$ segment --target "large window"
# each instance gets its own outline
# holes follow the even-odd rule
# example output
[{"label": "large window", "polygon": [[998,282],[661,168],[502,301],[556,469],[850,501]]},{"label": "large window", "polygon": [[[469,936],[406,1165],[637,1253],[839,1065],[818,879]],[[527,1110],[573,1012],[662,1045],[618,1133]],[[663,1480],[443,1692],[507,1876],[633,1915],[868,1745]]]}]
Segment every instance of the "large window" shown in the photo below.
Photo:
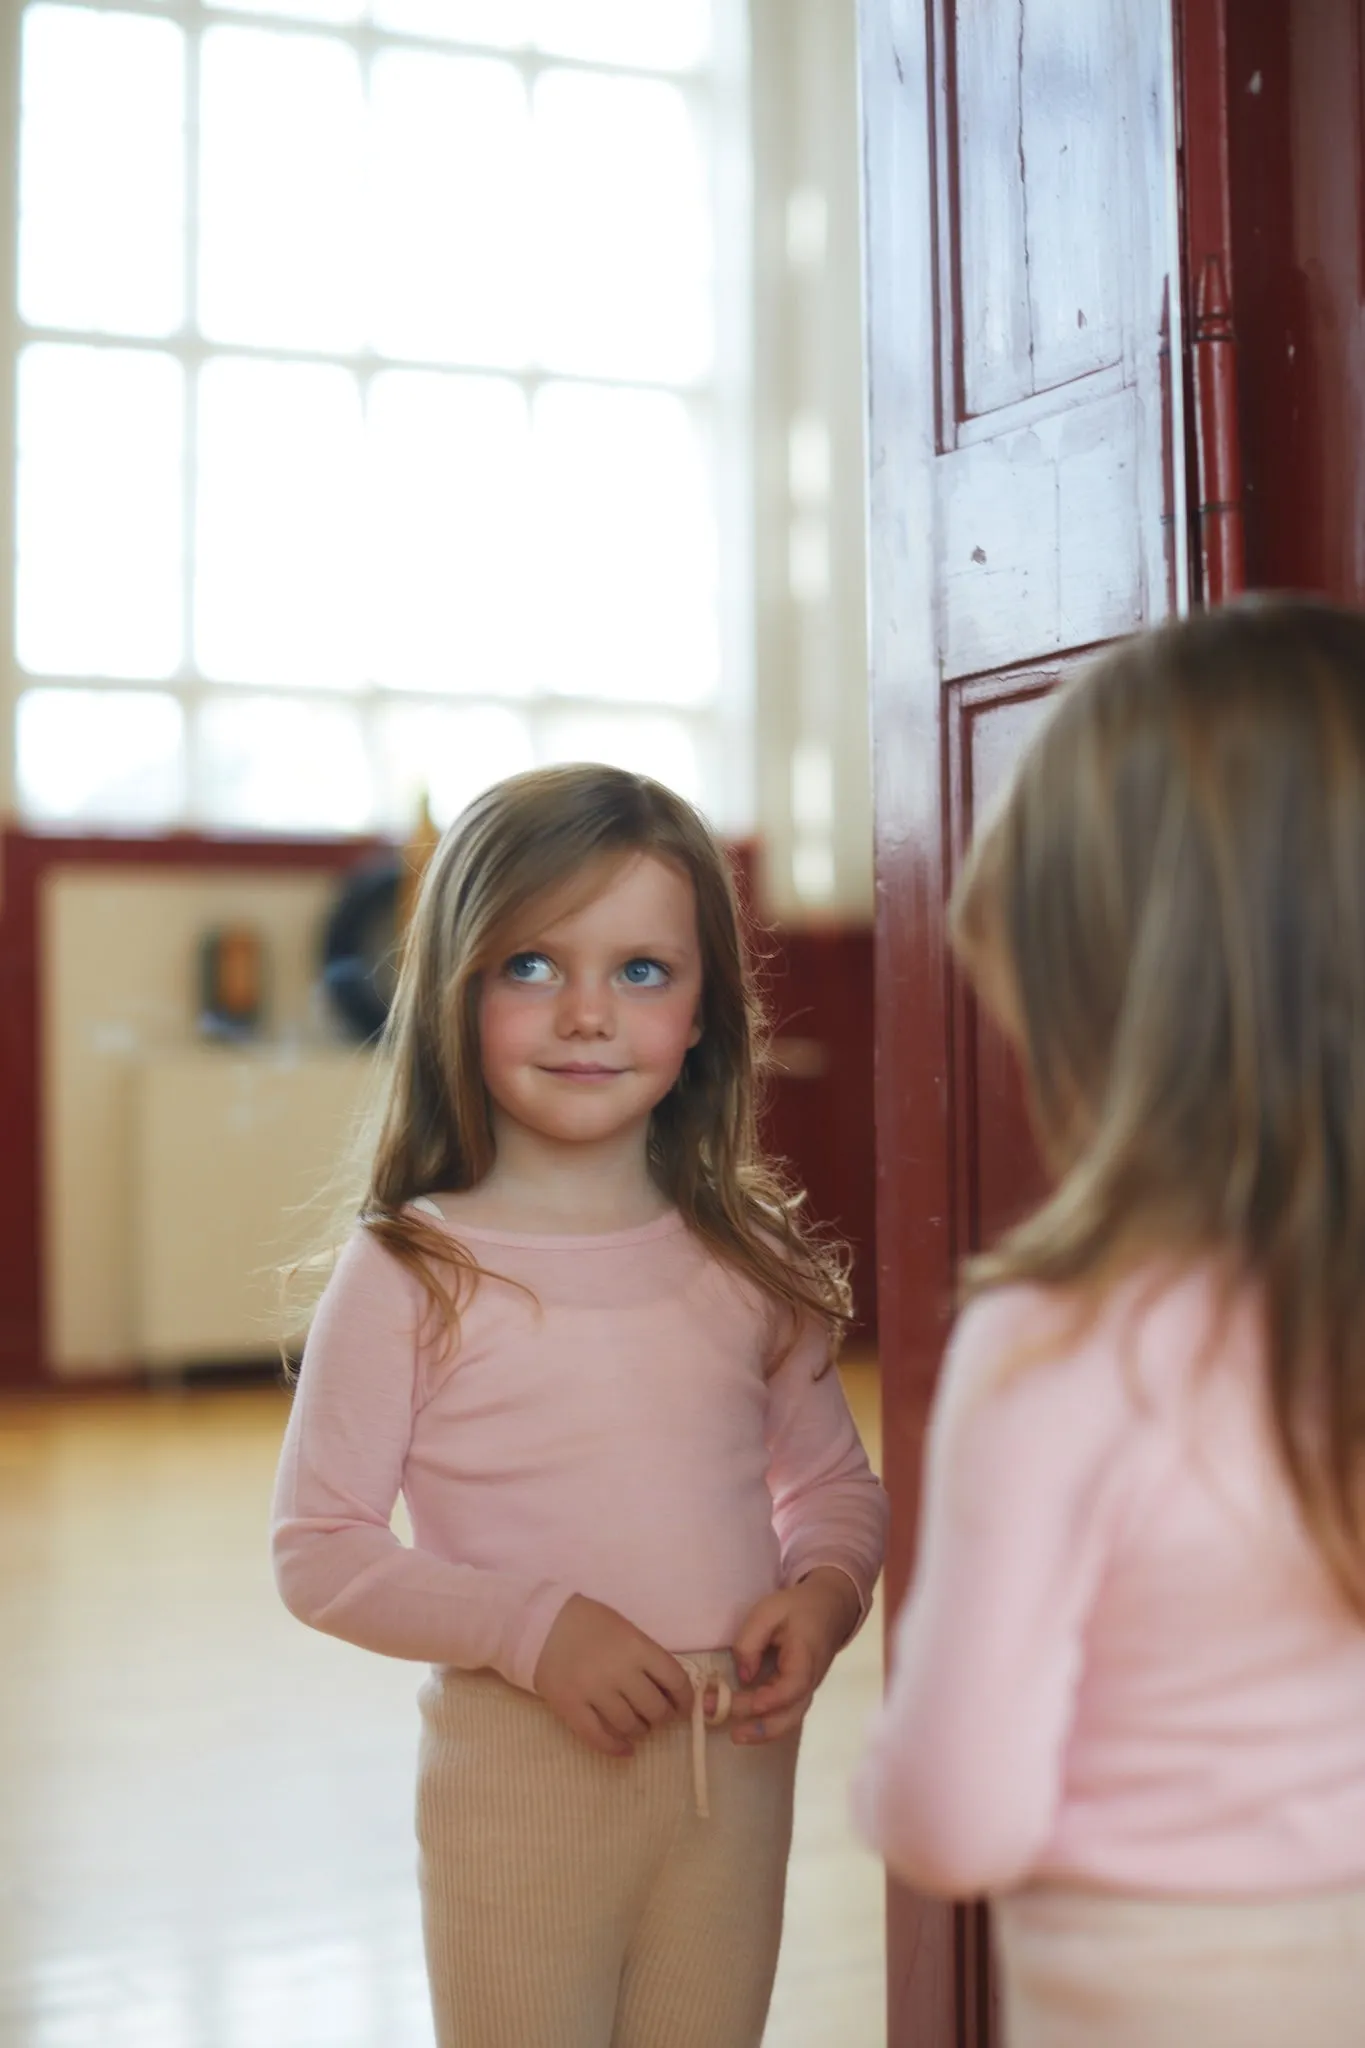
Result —
[{"label": "large window", "polygon": [[742,195],[725,187],[739,100],[723,49],[725,0],[128,0],[97,5],[31,0],[19,10],[14,512],[15,782],[23,816],[113,826],[340,831],[403,826],[422,788],[443,818],[492,778],[540,760],[594,756],[645,768],[742,823],[744,674],[742,337],[726,327],[746,235]]}]

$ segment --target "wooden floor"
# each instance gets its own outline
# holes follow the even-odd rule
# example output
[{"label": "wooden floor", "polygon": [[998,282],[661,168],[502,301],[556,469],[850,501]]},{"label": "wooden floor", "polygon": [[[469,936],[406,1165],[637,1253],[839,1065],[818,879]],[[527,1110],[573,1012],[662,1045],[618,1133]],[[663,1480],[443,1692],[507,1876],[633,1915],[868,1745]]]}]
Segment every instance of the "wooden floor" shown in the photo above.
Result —
[{"label": "wooden floor", "polygon": [[[431,2048],[417,1919],[411,1820],[417,1669],[362,1653],[298,1626],[276,1601],[265,1551],[266,1509],[286,1402],[273,1388],[248,1386],[0,1408],[0,2048]],[[846,1825],[846,1779],[880,1685],[880,1617],[837,1663],[807,1724],[782,1964],[764,2048],[884,2048],[881,1876]],[[875,1372],[855,1365],[845,1375],[861,1427],[876,1460]]]}]

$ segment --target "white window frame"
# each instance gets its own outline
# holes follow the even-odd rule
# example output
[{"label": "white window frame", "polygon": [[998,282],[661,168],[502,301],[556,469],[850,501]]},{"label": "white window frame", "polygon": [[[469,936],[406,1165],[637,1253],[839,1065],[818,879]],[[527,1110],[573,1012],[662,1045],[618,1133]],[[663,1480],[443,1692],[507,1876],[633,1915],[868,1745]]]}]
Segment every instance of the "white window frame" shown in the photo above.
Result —
[{"label": "white window frame", "polygon": [[[186,300],[191,306],[195,265],[193,193],[199,35],[210,26],[230,25],[338,39],[365,59],[388,47],[497,59],[516,67],[529,85],[544,70],[665,79],[686,94],[714,143],[710,163],[715,261],[715,356],[711,374],[689,386],[657,380],[575,376],[550,370],[386,357],[368,349],[352,353],[207,342],[188,319],[178,335],[145,337],[34,325],[19,318],[17,287],[21,36],[27,0],[0,12],[0,120],[8,116],[9,147],[0,152],[0,292],[11,309],[0,381],[0,814],[19,820],[15,740],[18,697],[30,687],[147,691],[176,698],[185,712],[186,796],[183,811],[154,829],[204,831],[194,713],[201,700],[305,695],[310,703],[345,703],[370,728],[381,709],[404,705],[498,706],[525,717],[540,759],[545,724],[566,713],[657,715],[686,724],[695,736],[703,802],[720,829],[743,834],[755,825],[750,348],[751,244],[748,156],[747,11],[745,0],[714,0],[713,57],[704,69],[682,73],[404,34],[362,25],[323,23],[209,7],[203,0],[72,0],[83,8],[170,21],[187,31]],[[281,686],[209,680],[193,664],[195,372],[213,357],[338,365],[365,381],[389,367],[499,377],[519,386],[530,401],[545,384],[668,391],[682,398],[714,450],[721,680],[713,702],[694,707],[555,692],[513,696],[380,686],[289,692]],[[185,367],[184,522],[185,645],[181,666],[172,676],[149,679],[28,673],[20,668],[15,644],[17,371],[21,350],[36,341],[168,354]],[[93,837],[110,828],[75,818],[70,829]]]}]

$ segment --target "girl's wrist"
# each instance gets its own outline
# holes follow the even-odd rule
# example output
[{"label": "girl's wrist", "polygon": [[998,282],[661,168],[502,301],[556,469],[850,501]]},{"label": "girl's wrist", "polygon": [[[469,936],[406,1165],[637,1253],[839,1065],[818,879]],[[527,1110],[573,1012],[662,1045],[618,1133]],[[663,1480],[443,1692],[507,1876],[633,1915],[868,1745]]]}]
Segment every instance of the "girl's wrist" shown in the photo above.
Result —
[{"label": "girl's wrist", "polygon": [[863,1612],[861,1596],[851,1576],[840,1567],[819,1564],[802,1576],[797,1585],[804,1591],[817,1597],[830,1613],[836,1647],[842,1647],[854,1633]]}]

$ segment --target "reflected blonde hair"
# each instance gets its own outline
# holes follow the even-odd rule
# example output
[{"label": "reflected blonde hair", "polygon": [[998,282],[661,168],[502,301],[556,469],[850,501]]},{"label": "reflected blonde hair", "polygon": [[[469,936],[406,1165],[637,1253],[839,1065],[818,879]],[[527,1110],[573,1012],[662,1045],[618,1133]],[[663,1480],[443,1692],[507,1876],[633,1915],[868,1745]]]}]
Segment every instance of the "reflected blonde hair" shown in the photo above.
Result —
[{"label": "reflected blonde hair", "polygon": [[1269,1403],[1278,1453],[1310,1534],[1353,1610],[1365,1619],[1365,923],[1365,618],[1315,601],[1263,597],[1162,627],[1119,646],[1063,690],[972,848],[951,907],[954,942],[966,967],[1015,1036],[1036,1131],[1056,1179],[1048,1199],[966,1270],[968,1291],[1018,1280],[1075,1292],[1093,1309],[1113,1281],[1151,1260],[1217,1261],[1233,1285],[1251,1281],[1263,1306]]},{"label": "reflected blonde hair", "polygon": [[649,854],[686,876],[694,893],[702,967],[701,1038],[687,1053],[677,1084],[653,1111],[647,1145],[653,1177],[692,1231],[724,1264],[757,1288],[777,1312],[772,1363],[778,1363],[810,1320],[828,1328],[832,1355],[851,1318],[845,1254],[803,1220],[800,1196],[763,1154],[758,1135],[759,1086],[767,1063],[765,1027],[729,860],[696,809],[656,781],[608,766],[585,764],[539,770],[505,780],[478,797],[444,835],[427,868],[409,932],[383,1048],[388,1074],[359,1222],[420,1280],[441,1328],[454,1337],[461,1308],[481,1272],[477,1259],[448,1232],[407,1210],[415,1197],[476,1187],[494,1163],[494,1134],[481,1063],[478,1016],[481,975],[499,963],[516,923],[589,901],[631,857]]}]

